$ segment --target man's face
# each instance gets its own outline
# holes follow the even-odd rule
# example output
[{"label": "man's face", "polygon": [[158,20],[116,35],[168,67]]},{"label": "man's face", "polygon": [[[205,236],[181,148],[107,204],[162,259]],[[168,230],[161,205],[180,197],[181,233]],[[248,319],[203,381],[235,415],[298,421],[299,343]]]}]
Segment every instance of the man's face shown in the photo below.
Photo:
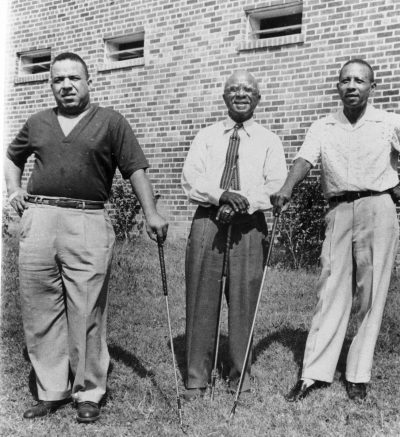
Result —
[{"label": "man's face", "polygon": [[65,59],[67,60],[58,61],[52,66],[51,73],[51,87],[60,112],[69,115],[77,115],[87,109],[89,102],[89,89],[91,82],[86,76],[84,68],[82,64],[73,60]]},{"label": "man's face", "polygon": [[337,86],[338,92],[345,108],[350,109],[362,108],[366,106],[369,97],[373,92],[377,84],[372,80],[371,73],[367,66],[357,63],[351,63],[344,67],[341,72]]},{"label": "man's face", "polygon": [[237,122],[243,122],[251,118],[255,109],[259,102],[260,96],[258,85],[254,78],[249,73],[243,72],[232,74],[232,76],[226,81],[223,97],[229,113],[232,119]]}]

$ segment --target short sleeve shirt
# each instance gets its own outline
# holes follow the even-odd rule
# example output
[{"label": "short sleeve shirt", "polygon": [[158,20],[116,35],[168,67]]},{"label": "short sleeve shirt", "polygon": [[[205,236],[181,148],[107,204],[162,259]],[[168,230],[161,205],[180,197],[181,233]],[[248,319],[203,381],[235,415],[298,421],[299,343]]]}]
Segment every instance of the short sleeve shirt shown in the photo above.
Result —
[{"label": "short sleeve shirt", "polygon": [[124,178],[129,178],[133,172],[139,169],[144,169],[148,168],[148,163],[128,122],[123,116],[114,110],[92,105],[89,110],[68,135],[65,136],[58,121],[56,109],[49,109],[38,113],[30,117],[8,148],[7,155],[17,166],[23,167],[31,153],[35,156],[34,166],[29,179],[27,189],[28,193],[36,195],[73,198],[89,200],[104,201],[108,199],[116,168],[118,168]]},{"label": "short sleeve shirt", "polygon": [[381,192],[393,187],[399,182],[397,167],[400,148],[400,115],[376,109],[372,105],[368,105],[365,113],[355,125],[351,124],[343,113],[343,109],[317,121],[312,124],[307,134],[304,142],[295,159],[300,157],[308,161],[314,166],[321,160],[322,186],[326,198],[342,194],[346,191],[358,191],[369,190]]}]

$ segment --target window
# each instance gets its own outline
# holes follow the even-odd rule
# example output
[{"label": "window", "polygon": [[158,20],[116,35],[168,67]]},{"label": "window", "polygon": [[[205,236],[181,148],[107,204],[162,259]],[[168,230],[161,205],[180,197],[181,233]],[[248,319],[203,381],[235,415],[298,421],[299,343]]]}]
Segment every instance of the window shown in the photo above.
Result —
[{"label": "window", "polygon": [[267,6],[256,8],[249,8],[245,10],[247,22],[246,27],[246,37],[244,42],[239,49],[252,49],[262,47],[276,46],[303,42],[302,25],[303,1],[291,1],[284,1]]},{"label": "window", "polygon": [[105,47],[104,64],[99,69],[100,71],[135,66],[140,65],[144,65],[144,31],[139,31],[131,35],[108,38],[104,40]]},{"label": "window", "polygon": [[18,53],[18,74],[15,82],[21,82],[47,80],[50,68],[51,58],[51,49],[42,49],[26,52],[22,52]]}]

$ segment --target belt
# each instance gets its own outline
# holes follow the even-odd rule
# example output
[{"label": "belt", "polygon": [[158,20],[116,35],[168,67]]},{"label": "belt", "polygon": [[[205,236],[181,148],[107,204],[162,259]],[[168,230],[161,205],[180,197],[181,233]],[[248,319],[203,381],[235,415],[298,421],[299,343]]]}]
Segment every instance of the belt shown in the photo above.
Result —
[{"label": "belt", "polygon": [[63,208],[89,209],[91,210],[104,209],[104,201],[96,201],[76,199],[66,198],[50,198],[42,196],[28,195],[27,201],[31,203],[55,206]]},{"label": "belt", "polygon": [[341,195],[332,197],[327,200],[330,202],[338,203],[345,202],[351,202],[358,199],[373,196],[380,195],[388,192],[386,191],[380,192],[376,191],[367,190],[363,191],[348,191]]}]

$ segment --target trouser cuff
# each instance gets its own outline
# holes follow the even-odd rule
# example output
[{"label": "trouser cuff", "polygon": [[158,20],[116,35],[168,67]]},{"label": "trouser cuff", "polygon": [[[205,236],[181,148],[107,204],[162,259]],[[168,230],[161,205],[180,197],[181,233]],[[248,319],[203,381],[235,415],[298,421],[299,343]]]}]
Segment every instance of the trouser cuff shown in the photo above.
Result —
[{"label": "trouser cuff", "polygon": [[44,401],[60,401],[71,397],[71,392],[70,390],[66,391],[44,391],[40,389],[38,389],[38,399]]},{"label": "trouser cuff", "polygon": [[371,378],[371,375],[363,375],[359,376],[349,375],[346,374],[346,379],[348,382],[355,383],[369,383]]},{"label": "trouser cuff", "polygon": [[301,378],[302,379],[312,379],[316,381],[320,381],[325,382],[330,384],[332,383],[334,378],[331,376],[319,374],[320,375],[316,374],[302,373]]},{"label": "trouser cuff", "polygon": [[100,390],[90,390],[86,391],[79,391],[73,394],[72,397],[74,401],[78,403],[85,402],[89,402],[100,403],[100,402],[103,397],[105,393],[104,391]]}]

